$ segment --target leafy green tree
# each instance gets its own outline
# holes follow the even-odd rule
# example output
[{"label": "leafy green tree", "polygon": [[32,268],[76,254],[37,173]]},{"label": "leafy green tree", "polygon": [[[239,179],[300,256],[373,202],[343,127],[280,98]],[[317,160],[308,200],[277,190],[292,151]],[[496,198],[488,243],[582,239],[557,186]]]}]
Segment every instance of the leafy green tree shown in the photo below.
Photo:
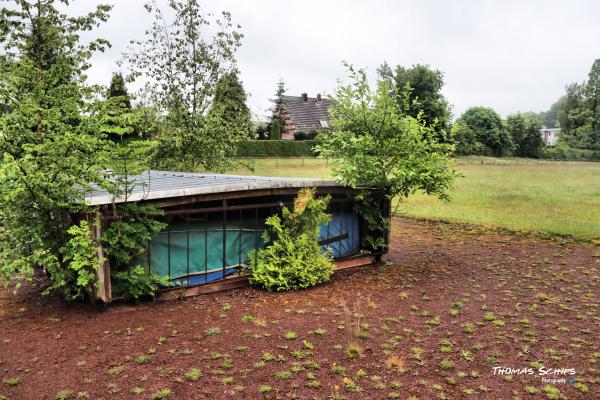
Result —
[{"label": "leafy green tree", "polygon": [[375,250],[384,246],[381,235],[387,230],[389,221],[382,213],[376,201],[371,195],[373,189],[381,191],[389,199],[398,198],[402,199],[419,190],[447,200],[455,174],[450,156],[454,146],[438,142],[435,131],[414,117],[401,113],[397,101],[398,89],[381,79],[373,90],[369,85],[365,71],[346,64],[351,82],[347,85],[339,85],[334,96],[335,104],[331,110],[332,118],[330,122],[331,132],[326,135],[319,135],[317,149],[321,157],[331,158],[333,162],[333,174],[342,184],[361,190],[357,199],[360,205],[359,211],[371,227],[379,227],[378,231],[366,238],[366,242]]},{"label": "leafy green tree", "polygon": [[451,113],[449,104],[441,92],[444,85],[443,72],[432,69],[427,65],[418,64],[408,68],[398,65],[394,70],[385,62],[378,70],[380,78],[388,81],[396,88],[398,95],[398,105],[400,110],[415,118],[422,120],[425,125],[434,129],[440,141],[446,142],[451,141],[450,130],[450,123]]},{"label": "leafy green tree", "polygon": [[574,147],[587,148],[600,148],[600,59],[596,59],[589,73],[587,81],[581,84],[575,83],[571,84],[566,87],[566,94],[558,101],[558,119],[563,141]]},{"label": "leafy green tree", "polygon": [[[484,107],[471,107],[464,112],[457,122],[460,128],[471,132],[469,138],[474,138],[475,142],[485,146],[492,155],[497,156],[502,156],[512,151],[514,147],[511,138],[504,126],[500,117],[493,109]],[[464,137],[460,133],[458,136]]]},{"label": "leafy green tree", "polygon": [[154,18],[153,24],[146,32],[146,40],[134,41],[125,55],[125,62],[132,71],[130,79],[144,78],[146,82],[145,90],[151,102],[164,117],[155,159],[158,167],[193,170],[199,167],[209,170],[223,170],[230,166],[238,144],[248,133],[246,127],[228,126],[221,113],[209,113],[219,80],[235,67],[235,53],[241,42],[242,36],[239,25],[232,24],[230,12],[222,12],[220,19],[205,11],[197,0],[169,0],[168,5],[173,17],[169,21],[155,1],[145,4],[146,9]]},{"label": "leafy green tree", "polygon": [[570,115],[573,116],[572,112],[580,108],[581,104],[583,101],[583,85],[576,83],[565,86],[565,95],[559,99],[557,114],[558,125],[562,132],[562,133],[567,135],[577,127]]},{"label": "leafy green tree", "polygon": [[[82,293],[73,288],[91,289],[88,278],[81,280],[77,271],[70,273],[66,271],[81,270],[79,261],[68,249],[78,248],[69,245],[73,235],[80,236],[71,227],[78,224],[70,216],[86,211],[82,193],[93,185],[103,186],[106,182],[103,172],[108,156],[104,142],[98,134],[100,124],[96,99],[99,95],[92,88],[83,84],[91,55],[109,45],[107,41],[98,39],[86,44],[80,41],[81,32],[92,30],[107,20],[111,6],[99,4],[94,11],[79,17],[71,17],[60,11],[69,1],[37,1],[15,0],[12,7],[0,10],[0,95],[0,103],[7,105],[8,112],[0,114],[0,249],[0,279],[7,283],[16,273],[26,279],[32,277],[37,268],[50,272],[51,288],[61,292],[68,298],[77,297]],[[81,242],[79,248],[90,247],[88,243]]]},{"label": "leafy green tree", "polygon": [[589,120],[589,140],[590,144],[596,144],[600,145],[600,59],[596,59],[589,74],[587,83],[585,89],[586,103],[586,107],[589,111],[590,115]]},{"label": "leafy green tree", "polygon": [[246,104],[247,96],[242,84],[238,76],[239,72],[235,69],[221,77],[217,84],[214,97],[210,111],[210,113],[214,113],[219,114],[224,123],[231,129],[240,130],[245,130],[247,138],[252,130],[251,114],[249,109]]},{"label": "leafy green tree", "polygon": [[538,158],[540,151],[544,144],[541,136],[541,132],[542,125],[540,121],[532,118],[527,117],[521,114],[507,116],[506,127],[510,135],[515,146],[515,154],[520,157],[527,157]]}]

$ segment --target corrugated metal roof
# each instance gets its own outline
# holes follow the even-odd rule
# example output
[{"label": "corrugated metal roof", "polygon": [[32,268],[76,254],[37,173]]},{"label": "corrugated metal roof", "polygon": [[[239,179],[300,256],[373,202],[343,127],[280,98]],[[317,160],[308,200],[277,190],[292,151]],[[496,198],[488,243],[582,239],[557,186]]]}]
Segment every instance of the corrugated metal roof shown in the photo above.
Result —
[{"label": "corrugated metal roof", "polygon": [[85,193],[85,200],[89,206],[103,205],[128,201],[134,201],[169,198],[202,194],[211,194],[260,189],[317,187],[330,186],[341,186],[337,181],[312,178],[292,178],[214,174],[174,172],[150,170],[128,178],[132,186],[128,191],[127,199],[123,198],[115,198],[108,191],[102,190]]}]

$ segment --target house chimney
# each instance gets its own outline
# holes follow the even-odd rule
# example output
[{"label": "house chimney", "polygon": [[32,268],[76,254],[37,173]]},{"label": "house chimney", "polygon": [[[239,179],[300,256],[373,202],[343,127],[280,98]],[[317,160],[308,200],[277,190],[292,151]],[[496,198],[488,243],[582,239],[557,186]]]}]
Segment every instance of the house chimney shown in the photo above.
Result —
[{"label": "house chimney", "polygon": [[301,95],[304,102],[305,100],[305,103],[308,99],[307,93],[302,93],[302,95]]},{"label": "house chimney", "polygon": [[318,102],[320,103],[322,99],[321,94],[319,93],[316,95],[317,101]]}]

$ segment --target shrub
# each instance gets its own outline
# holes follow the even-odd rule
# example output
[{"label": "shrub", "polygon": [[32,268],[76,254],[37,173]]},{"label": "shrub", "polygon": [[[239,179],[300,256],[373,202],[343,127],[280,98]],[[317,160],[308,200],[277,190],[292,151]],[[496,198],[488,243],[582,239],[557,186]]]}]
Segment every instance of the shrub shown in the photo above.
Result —
[{"label": "shrub", "polygon": [[272,228],[272,237],[265,231],[265,241],[270,244],[264,249],[251,251],[249,256],[251,276],[249,280],[252,285],[258,286],[270,291],[295,290],[311,287],[327,281],[331,278],[333,268],[329,254],[321,254],[321,247],[317,242],[321,224],[329,221],[330,216],[325,213],[330,197],[316,199],[314,189],[302,189],[295,201],[293,211],[283,208],[282,216],[274,215],[267,219],[266,224]]},{"label": "shrub", "polygon": [[146,251],[146,245],[152,237],[166,227],[166,224],[156,220],[157,217],[163,215],[163,211],[151,205],[128,204],[124,204],[118,207],[118,218],[110,224],[108,228],[103,234],[102,239],[106,253],[111,257],[111,266],[123,269],[129,267],[131,262],[141,255]]},{"label": "shrub", "polygon": [[238,147],[237,154],[238,157],[313,157],[317,154],[313,151],[314,141],[310,140],[303,140],[299,141],[291,140],[249,140],[240,142]]},{"label": "shrub", "polygon": [[307,139],[307,133],[303,131],[296,131],[294,134],[294,140],[298,141],[302,141]]},{"label": "shrub", "polygon": [[148,272],[143,266],[139,265],[127,271],[114,272],[112,275],[113,285],[113,291],[116,296],[124,296],[127,298],[132,298],[137,301],[143,298],[154,297],[156,293],[161,286],[169,286],[170,283],[166,277],[162,277],[156,274]]},{"label": "shrub", "polygon": [[600,161],[600,151],[572,148],[562,143],[554,147],[546,147],[540,150],[540,158],[546,159],[572,161]]},{"label": "shrub", "polygon": [[317,136],[319,133],[319,131],[315,130],[311,130],[307,135],[306,140],[315,140]]},{"label": "shrub", "polygon": [[118,219],[112,222],[104,233],[102,239],[106,253],[110,258],[112,270],[111,278],[113,282],[113,291],[116,296],[123,296],[127,298],[132,298],[137,301],[143,298],[154,297],[156,292],[160,287],[169,285],[168,280],[156,274],[148,272],[143,265],[132,265],[146,250],[146,245],[150,239],[167,225],[155,219],[162,215],[162,211],[150,205],[125,204],[118,207]]},{"label": "shrub", "polygon": [[52,282],[47,291],[54,290],[59,290],[68,301],[85,299],[86,294],[91,296],[96,283],[96,269],[105,261],[97,256],[97,249],[91,234],[90,227],[87,221],[82,220],[79,225],[73,225],[67,231],[70,237],[66,245],[61,250],[64,262],[68,268],[60,268],[60,264],[50,262],[47,266]]}]

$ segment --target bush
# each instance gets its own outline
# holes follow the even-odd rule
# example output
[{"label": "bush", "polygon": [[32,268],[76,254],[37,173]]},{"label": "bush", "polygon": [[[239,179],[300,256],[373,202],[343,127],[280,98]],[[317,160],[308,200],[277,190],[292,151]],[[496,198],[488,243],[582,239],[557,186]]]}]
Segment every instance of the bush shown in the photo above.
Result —
[{"label": "bush", "polygon": [[314,195],[314,189],[302,189],[295,201],[293,211],[283,208],[281,217],[275,214],[267,219],[266,224],[272,228],[272,237],[265,231],[265,241],[270,244],[264,249],[251,251],[249,255],[251,276],[249,282],[253,285],[261,287],[269,291],[295,290],[308,288],[327,281],[331,278],[333,271],[330,255],[321,253],[321,246],[317,243],[321,224],[329,221],[330,217],[325,211],[329,201],[329,197],[316,199]]},{"label": "bush", "polygon": [[157,221],[156,218],[163,215],[163,211],[151,205],[137,204],[131,203],[118,206],[118,218],[111,223],[102,236],[102,240],[106,254],[110,256],[111,266],[115,269],[125,270],[131,266],[131,262],[144,253],[148,242],[152,237],[166,227],[165,223]]},{"label": "bush", "polygon": [[298,141],[302,141],[307,139],[307,136],[306,132],[302,131],[296,131],[294,134],[294,140]]},{"label": "bush", "polygon": [[311,130],[307,135],[306,140],[315,140],[317,136],[320,132],[316,130]]},{"label": "bush", "polygon": [[50,290],[57,290],[61,292],[65,299],[71,301],[84,299],[87,295],[93,297],[93,293],[96,283],[96,270],[105,260],[97,257],[98,251],[91,234],[90,227],[87,221],[82,220],[79,225],[73,225],[67,231],[70,237],[66,245],[61,250],[64,262],[68,268],[61,268],[60,264],[48,258],[46,266],[52,283],[46,291],[47,294]]},{"label": "bush", "polygon": [[153,298],[158,290],[163,286],[169,286],[170,284],[167,278],[153,273],[149,273],[143,266],[139,265],[127,271],[114,272],[111,277],[113,286],[113,291],[116,296],[123,296],[127,299],[132,298],[137,301],[144,298]]},{"label": "bush", "polygon": [[251,140],[240,142],[237,153],[237,157],[315,157],[316,155],[313,149],[315,142],[311,140],[296,141],[288,140]]},{"label": "bush", "polygon": [[572,148],[564,144],[560,144],[554,147],[545,147],[540,150],[540,158],[545,159],[573,161],[600,161],[600,151]]}]

